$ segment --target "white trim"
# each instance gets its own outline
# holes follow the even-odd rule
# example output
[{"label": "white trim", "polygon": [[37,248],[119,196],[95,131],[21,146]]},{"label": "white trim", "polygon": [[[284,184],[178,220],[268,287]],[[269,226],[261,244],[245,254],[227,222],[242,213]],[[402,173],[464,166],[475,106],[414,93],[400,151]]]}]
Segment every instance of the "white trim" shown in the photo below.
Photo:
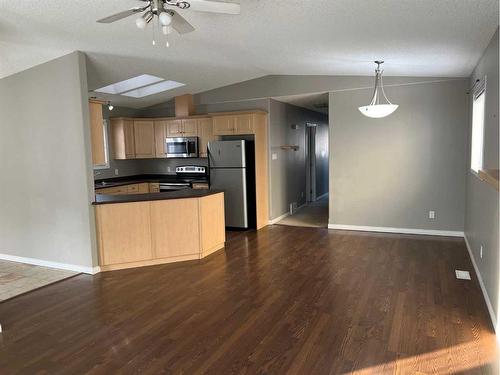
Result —
[{"label": "white trim", "polygon": [[477,277],[483,294],[493,326],[496,332],[498,333],[497,328],[497,321],[496,316],[485,286],[480,273],[474,256],[469,242],[466,235],[464,235],[465,243],[471,260]]},{"label": "white trim", "polygon": [[72,271],[76,272],[89,274],[93,275],[100,272],[100,267],[90,267],[68,264],[49,261],[32,258],[22,257],[5,254],[0,254],[0,260],[4,260],[9,261],[29,264],[52,268]]},{"label": "white trim", "polygon": [[385,227],[363,226],[352,225],[332,224],[328,224],[328,229],[355,231],[377,232],[388,233],[413,234],[428,235],[441,236],[464,237],[464,232],[460,231],[453,231],[431,230],[423,229],[403,228]]},{"label": "white trim", "polygon": [[290,216],[290,213],[288,212],[274,219],[268,221],[269,225],[272,225],[277,223],[287,217]]}]

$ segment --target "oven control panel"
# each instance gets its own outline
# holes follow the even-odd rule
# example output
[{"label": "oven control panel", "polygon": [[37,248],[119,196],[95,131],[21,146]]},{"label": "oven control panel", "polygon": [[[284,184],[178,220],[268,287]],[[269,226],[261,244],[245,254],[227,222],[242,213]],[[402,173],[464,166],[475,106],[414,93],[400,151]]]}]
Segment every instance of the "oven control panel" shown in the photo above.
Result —
[{"label": "oven control panel", "polygon": [[185,174],[205,174],[206,172],[206,167],[202,166],[178,166],[180,167],[176,167],[176,173]]}]

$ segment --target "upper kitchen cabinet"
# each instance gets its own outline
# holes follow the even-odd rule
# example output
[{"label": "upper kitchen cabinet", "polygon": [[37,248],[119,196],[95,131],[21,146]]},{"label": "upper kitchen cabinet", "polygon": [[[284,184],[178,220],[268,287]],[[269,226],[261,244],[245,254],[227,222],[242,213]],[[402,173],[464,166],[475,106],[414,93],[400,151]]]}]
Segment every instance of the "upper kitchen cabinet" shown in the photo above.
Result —
[{"label": "upper kitchen cabinet", "polygon": [[161,120],[155,120],[154,122],[155,136],[154,135],[155,141],[155,154],[156,158],[166,158],[165,145],[165,139],[167,135],[166,123],[168,122]]},{"label": "upper kitchen cabinet", "polygon": [[182,132],[183,130],[182,136],[185,137],[194,137],[198,136],[198,123],[197,119],[184,119],[186,120],[182,120]]},{"label": "upper kitchen cabinet", "polygon": [[122,118],[114,118],[110,120],[111,128],[111,140],[113,155],[113,159],[133,159],[136,157],[135,152],[135,145],[134,122],[133,120]]},{"label": "upper kitchen cabinet", "polygon": [[207,149],[209,142],[215,140],[213,129],[213,122],[211,118],[200,118],[195,121],[197,121],[197,125],[199,141],[199,157],[208,157]]},{"label": "upper kitchen cabinet", "polygon": [[156,151],[155,144],[155,134],[154,121],[150,120],[133,120],[134,134],[135,156],[136,159],[144,158],[155,158]]},{"label": "upper kitchen cabinet", "polygon": [[108,163],[106,152],[105,128],[104,124],[102,107],[103,103],[102,101],[94,100],[89,100],[89,116],[91,140],[92,162],[94,168],[103,168],[107,167]]},{"label": "upper kitchen cabinet", "polygon": [[166,122],[166,131],[167,137],[181,137],[182,135],[183,130],[182,125],[182,120],[171,120]]},{"label": "upper kitchen cabinet", "polygon": [[198,134],[197,123],[197,119],[185,119],[183,120],[175,120],[167,121],[167,137],[196,137]]},{"label": "upper kitchen cabinet", "polygon": [[214,123],[213,127],[215,135],[243,135],[254,134],[255,130],[255,114],[252,113],[248,114],[226,115],[219,116],[215,116],[213,119]]}]

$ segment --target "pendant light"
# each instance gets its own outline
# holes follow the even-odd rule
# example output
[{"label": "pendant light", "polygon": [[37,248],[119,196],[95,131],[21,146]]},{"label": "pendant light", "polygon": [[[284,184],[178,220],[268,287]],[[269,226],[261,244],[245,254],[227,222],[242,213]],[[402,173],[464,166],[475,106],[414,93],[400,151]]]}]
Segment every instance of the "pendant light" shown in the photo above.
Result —
[{"label": "pendant light", "polygon": [[[398,107],[398,105],[392,103],[388,100],[384,91],[382,77],[383,72],[380,68],[380,65],[384,63],[384,61],[374,61],[377,65],[375,72],[376,73],[375,80],[375,86],[373,96],[371,101],[369,105],[360,107],[358,108],[361,113],[366,116],[372,118],[382,118],[387,116],[393,113]],[[380,96],[382,95],[385,102],[380,103]]]}]

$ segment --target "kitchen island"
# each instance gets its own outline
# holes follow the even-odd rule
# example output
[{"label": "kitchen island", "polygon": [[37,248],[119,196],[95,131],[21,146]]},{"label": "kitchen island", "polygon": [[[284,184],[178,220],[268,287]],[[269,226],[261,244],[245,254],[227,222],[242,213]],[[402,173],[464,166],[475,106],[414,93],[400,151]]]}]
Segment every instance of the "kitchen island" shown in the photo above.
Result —
[{"label": "kitchen island", "polygon": [[101,271],[107,271],[181,261],[200,259],[224,247],[225,240],[224,195],[221,191],[185,189],[179,191],[159,193],[119,195],[105,195],[97,194],[95,204],[97,235],[99,251],[99,262]]}]

